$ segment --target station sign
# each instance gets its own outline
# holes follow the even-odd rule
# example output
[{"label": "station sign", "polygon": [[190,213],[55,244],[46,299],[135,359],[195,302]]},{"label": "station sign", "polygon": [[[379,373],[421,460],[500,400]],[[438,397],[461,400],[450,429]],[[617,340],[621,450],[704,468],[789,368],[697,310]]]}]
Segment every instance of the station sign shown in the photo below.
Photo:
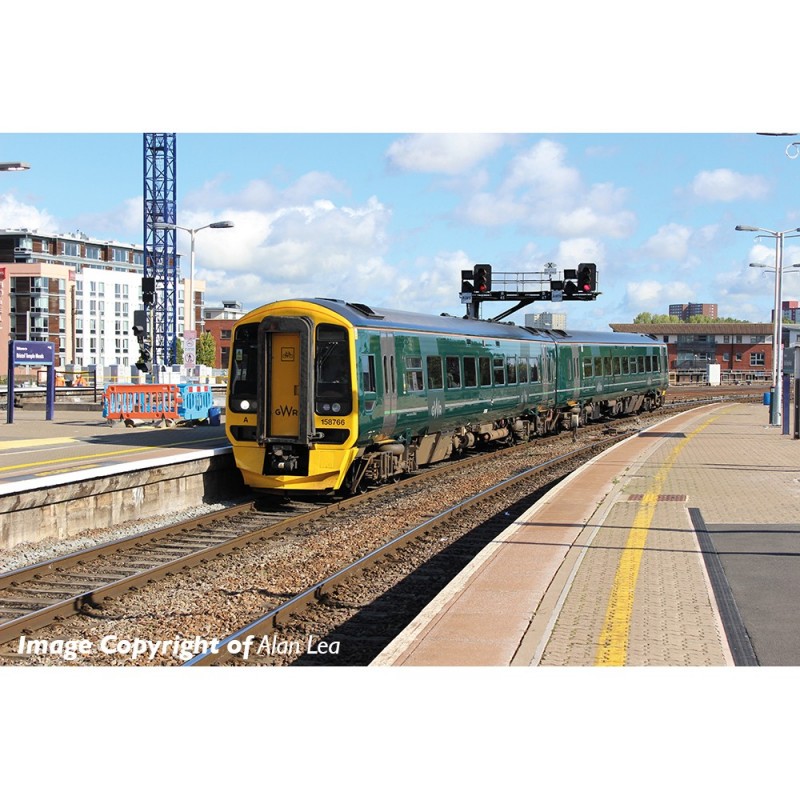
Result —
[{"label": "station sign", "polygon": [[15,370],[18,365],[34,365],[47,368],[46,404],[45,415],[46,420],[52,420],[54,415],[55,397],[55,345],[51,342],[19,341],[13,340],[8,342],[8,369],[6,395],[7,413],[7,424],[13,423],[14,417],[15,389]]},{"label": "station sign", "polygon": [[15,364],[22,365],[44,365],[42,366],[54,365],[55,361],[54,344],[50,342],[12,341],[12,360]]}]

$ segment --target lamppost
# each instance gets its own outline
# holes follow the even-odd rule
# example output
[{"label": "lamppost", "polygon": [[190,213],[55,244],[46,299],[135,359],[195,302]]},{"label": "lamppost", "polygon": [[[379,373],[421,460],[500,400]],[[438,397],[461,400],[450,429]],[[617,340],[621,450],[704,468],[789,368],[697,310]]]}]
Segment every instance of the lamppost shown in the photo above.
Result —
[{"label": "lamppost", "polygon": [[195,307],[194,284],[195,260],[195,239],[196,233],[203,229],[210,228],[217,229],[234,227],[234,222],[225,220],[215,222],[196,228],[190,228],[170,223],[157,222],[153,224],[153,228],[162,230],[167,229],[182,230],[190,234],[190,284],[189,288],[190,300],[190,314],[188,330],[195,331]]},{"label": "lamppost", "polygon": [[776,426],[780,425],[782,406],[781,388],[782,366],[782,277],[783,240],[786,235],[800,232],[800,227],[783,231],[774,231],[752,226],[736,225],[735,230],[740,231],[755,232],[774,238],[776,243],[774,297],[773,326],[773,358],[772,381],[770,404],[770,425]]}]

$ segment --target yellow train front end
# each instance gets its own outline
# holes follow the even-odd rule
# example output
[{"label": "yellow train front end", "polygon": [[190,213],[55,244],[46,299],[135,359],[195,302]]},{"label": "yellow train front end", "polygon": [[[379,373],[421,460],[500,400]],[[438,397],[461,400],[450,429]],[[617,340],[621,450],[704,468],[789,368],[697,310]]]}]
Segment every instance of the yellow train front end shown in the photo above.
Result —
[{"label": "yellow train front end", "polygon": [[232,445],[236,463],[247,485],[256,490],[276,494],[295,492],[329,493],[340,489],[357,453],[358,407],[353,326],[338,314],[311,301],[297,300],[276,302],[260,308],[243,317],[234,328],[230,365],[226,414],[226,433]]}]

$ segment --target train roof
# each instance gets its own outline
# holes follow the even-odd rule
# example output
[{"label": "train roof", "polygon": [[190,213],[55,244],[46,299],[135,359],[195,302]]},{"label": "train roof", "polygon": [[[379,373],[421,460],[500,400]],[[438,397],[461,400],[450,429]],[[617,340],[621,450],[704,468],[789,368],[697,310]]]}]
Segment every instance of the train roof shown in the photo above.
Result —
[{"label": "train roof", "polygon": [[371,307],[364,304],[326,298],[314,298],[301,301],[319,305],[338,314],[355,326],[383,329],[402,329],[423,332],[436,332],[454,336],[468,336],[498,339],[516,339],[581,343],[619,343],[641,344],[647,342],[657,343],[652,338],[640,334],[620,333],[609,331],[566,331],[558,329],[543,329],[523,327],[510,323],[470,319],[444,314],[438,316],[400,310]]}]

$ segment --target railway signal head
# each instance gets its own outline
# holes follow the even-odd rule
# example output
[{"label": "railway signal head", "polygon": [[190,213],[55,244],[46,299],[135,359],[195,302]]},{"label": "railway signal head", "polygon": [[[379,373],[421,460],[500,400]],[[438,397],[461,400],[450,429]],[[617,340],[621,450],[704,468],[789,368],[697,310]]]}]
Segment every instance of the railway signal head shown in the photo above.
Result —
[{"label": "railway signal head", "polygon": [[588,293],[596,291],[596,265],[592,263],[582,263],[578,265],[577,276],[577,280],[578,290],[582,292]]},{"label": "railway signal head", "polygon": [[479,264],[474,267],[473,275],[474,283],[474,291],[482,293],[491,291],[492,275],[492,269],[491,265],[485,264]]},{"label": "railway signal head", "polygon": [[142,277],[142,299],[145,306],[153,305],[155,300],[155,277]]},{"label": "railway signal head", "polygon": [[152,372],[152,363],[151,354],[149,348],[143,345],[140,349],[140,353],[139,358],[135,364],[136,368],[142,372]]},{"label": "railway signal head", "polygon": [[147,323],[147,311],[140,309],[134,310],[132,332],[140,343],[144,341],[148,336]]}]

